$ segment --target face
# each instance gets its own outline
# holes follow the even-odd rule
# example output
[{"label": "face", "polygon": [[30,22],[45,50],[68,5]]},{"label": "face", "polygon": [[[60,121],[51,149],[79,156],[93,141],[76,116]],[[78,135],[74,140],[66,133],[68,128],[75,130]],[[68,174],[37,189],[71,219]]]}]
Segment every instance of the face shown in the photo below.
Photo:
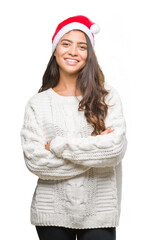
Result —
[{"label": "face", "polygon": [[59,70],[61,74],[61,72],[64,74],[73,74],[77,75],[78,73],[85,65],[87,57],[87,43],[85,35],[83,32],[76,30],[66,33],[62,38],[61,38],[57,46],[54,54],[56,58],[57,63],[59,66]]}]

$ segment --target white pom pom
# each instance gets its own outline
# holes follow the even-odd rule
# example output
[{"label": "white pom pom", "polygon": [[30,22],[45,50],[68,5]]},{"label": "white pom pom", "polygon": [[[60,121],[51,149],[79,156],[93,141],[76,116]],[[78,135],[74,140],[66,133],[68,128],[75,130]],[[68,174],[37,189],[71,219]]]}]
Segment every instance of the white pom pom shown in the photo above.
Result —
[{"label": "white pom pom", "polygon": [[90,29],[90,31],[94,34],[96,34],[100,32],[100,28],[99,25],[95,24],[93,24]]}]

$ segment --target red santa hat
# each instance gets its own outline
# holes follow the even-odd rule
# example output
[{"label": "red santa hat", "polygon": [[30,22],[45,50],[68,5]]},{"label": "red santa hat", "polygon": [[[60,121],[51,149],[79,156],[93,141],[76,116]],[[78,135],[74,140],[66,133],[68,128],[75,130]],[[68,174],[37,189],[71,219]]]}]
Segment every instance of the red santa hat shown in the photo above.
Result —
[{"label": "red santa hat", "polygon": [[93,47],[94,47],[95,42],[94,41],[94,34],[98,33],[100,30],[100,29],[99,25],[98,25],[93,22],[88,18],[84,16],[80,15],[72,17],[71,17],[63,21],[58,25],[52,38],[52,53],[53,53],[60,39],[61,39],[63,35],[70,31],[75,29],[76,30],[80,30],[87,34],[87,35],[89,38]]}]

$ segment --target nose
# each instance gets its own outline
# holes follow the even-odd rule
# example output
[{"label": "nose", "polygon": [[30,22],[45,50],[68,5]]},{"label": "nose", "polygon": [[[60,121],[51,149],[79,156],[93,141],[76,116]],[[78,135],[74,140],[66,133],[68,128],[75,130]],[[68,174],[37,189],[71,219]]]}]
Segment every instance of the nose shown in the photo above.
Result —
[{"label": "nose", "polygon": [[73,44],[72,44],[69,49],[69,54],[72,56],[77,56],[78,54],[77,49],[77,45]]}]

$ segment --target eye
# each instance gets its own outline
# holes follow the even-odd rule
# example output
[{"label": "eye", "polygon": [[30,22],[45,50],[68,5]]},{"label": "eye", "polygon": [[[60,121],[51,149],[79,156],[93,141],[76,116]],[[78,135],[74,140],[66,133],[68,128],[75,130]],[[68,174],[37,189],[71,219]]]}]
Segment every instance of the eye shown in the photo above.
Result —
[{"label": "eye", "polygon": [[71,44],[64,42],[63,42],[62,45],[66,47],[67,47]]},{"label": "eye", "polygon": [[82,50],[87,50],[87,47],[82,45],[81,45],[78,47]]}]

